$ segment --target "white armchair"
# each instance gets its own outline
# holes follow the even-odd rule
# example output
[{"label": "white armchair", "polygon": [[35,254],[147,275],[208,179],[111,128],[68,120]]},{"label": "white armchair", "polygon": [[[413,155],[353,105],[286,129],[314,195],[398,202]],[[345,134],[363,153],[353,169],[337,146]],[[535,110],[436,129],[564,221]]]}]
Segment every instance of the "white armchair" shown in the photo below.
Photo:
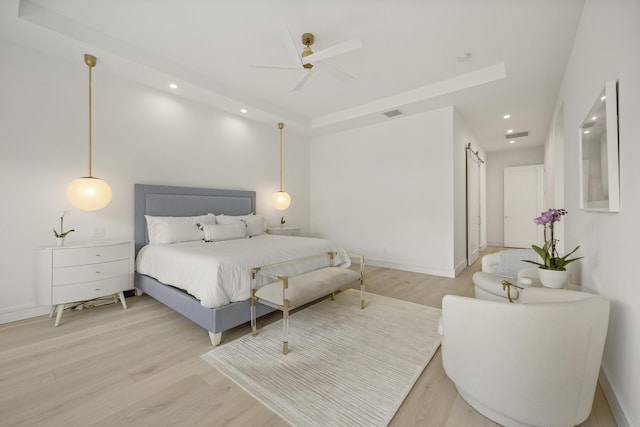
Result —
[{"label": "white armchair", "polygon": [[448,295],[442,299],[442,355],[445,372],[454,383],[460,394],[471,406],[490,419],[505,426],[572,426],[582,422],[590,415],[608,326],[609,301],[598,295],[560,289],[528,288],[521,291],[519,304],[512,304]]}]

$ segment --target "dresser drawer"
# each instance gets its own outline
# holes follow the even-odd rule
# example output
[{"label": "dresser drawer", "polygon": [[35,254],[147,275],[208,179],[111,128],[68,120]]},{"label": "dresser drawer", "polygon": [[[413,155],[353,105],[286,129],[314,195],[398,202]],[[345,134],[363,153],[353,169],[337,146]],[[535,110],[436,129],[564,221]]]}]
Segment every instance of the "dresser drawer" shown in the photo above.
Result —
[{"label": "dresser drawer", "polygon": [[53,267],[64,267],[107,262],[119,260],[128,260],[130,253],[130,243],[90,247],[72,248],[61,250],[53,250]]},{"label": "dresser drawer", "polygon": [[114,294],[129,289],[128,284],[128,278],[126,275],[117,277],[85,283],[60,286],[56,286],[52,288],[52,305],[68,303],[72,301],[79,301],[90,300],[107,295]]},{"label": "dresser drawer", "polygon": [[52,285],[55,287],[79,283],[96,281],[129,274],[129,259],[124,260],[67,267],[63,267],[53,268]]}]

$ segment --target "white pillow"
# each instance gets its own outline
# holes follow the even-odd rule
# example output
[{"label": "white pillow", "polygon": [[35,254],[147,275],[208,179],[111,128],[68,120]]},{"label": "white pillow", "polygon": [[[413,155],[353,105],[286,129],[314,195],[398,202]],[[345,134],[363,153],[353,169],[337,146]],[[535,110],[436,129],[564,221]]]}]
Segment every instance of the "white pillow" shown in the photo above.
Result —
[{"label": "white pillow", "polygon": [[265,232],[264,228],[265,220],[260,216],[249,216],[242,220],[246,225],[247,235],[250,237],[261,235]]},{"label": "white pillow", "polygon": [[225,224],[238,223],[244,220],[255,219],[259,219],[262,223],[262,232],[265,232],[267,228],[267,224],[266,221],[262,215],[257,215],[251,214],[247,215],[233,216],[221,214],[216,216],[217,223],[221,224]]},{"label": "white pillow", "polygon": [[507,278],[516,278],[520,270],[530,267],[532,265],[522,260],[539,261],[536,252],[532,249],[526,248],[524,249],[511,249],[500,251],[499,256],[499,266],[496,275]]},{"label": "white pillow", "polygon": [[221,215],[216,215],[216,219],[217,223],[222,224],[227,224],[238,223],[247,218],[248,217],[254,216],[254,214],[242,215],[235,216],[229,215],[219,214]]},{"label": "white pillow", "polygon": [[205,241],[210,242],[247,238],[246,226],[244,222],[240,222],[232,224],[201,224],[200,227],[203,231]]},{"label": "white pillow", "polygon": [[196,225],[197,223],[204,224],[216,224],[215,216],[211,214],[206,215],[187,217],[166,217],[145,215],[149,240],[149,244],[164,244],[187,241],[195,241],[200,240],[204,237],[203,233]]}]

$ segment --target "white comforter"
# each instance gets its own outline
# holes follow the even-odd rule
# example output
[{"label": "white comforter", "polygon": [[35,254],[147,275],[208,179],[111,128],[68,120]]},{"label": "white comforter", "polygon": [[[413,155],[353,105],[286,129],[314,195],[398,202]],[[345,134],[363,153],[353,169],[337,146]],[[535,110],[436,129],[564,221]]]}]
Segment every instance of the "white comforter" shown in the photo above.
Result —
[{"label": "white comforter", "polygon": [[[211,308],[218,307],[232,302],[245,300],[250,297],[250,272],[252,268],[336,250],[341,255],[334,260],[336,265],[350,266],[350,262],[344,250],[333,242],[325,239],[272,235],[265,234],[247,239],[228,240],[208,243],[198,242],[147,245],[139,251],[136,261],[136,268],[138,272],[152,277],[163,283],[182,289],[199,299],[203,306]],[[277,271],[282,274],[300,274],[318,267],[326,266],[326,262],[318,258],[313,265],[308,262],[287,264]]]}]

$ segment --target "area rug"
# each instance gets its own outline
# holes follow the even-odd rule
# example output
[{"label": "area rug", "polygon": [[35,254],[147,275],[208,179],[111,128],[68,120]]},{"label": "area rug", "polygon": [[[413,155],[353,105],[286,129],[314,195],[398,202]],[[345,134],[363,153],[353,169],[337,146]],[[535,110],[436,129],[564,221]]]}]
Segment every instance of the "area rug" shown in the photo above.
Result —
[{"label": "area rug", "polygon": [[335,302],[328,299],[295,313],[290,319],[289,355],[282,355],[282,320],[278,321],[258,330],[258,335],[254,337],[248,334],[214,349],[202,357],[285,420],[295,426],[384,426],[388,424],[441,343],[436,327],[441,313],[439,309],[367,293],[367,309],[360,309],[360,292],[355,290],[348,290],[337,295]]}]

